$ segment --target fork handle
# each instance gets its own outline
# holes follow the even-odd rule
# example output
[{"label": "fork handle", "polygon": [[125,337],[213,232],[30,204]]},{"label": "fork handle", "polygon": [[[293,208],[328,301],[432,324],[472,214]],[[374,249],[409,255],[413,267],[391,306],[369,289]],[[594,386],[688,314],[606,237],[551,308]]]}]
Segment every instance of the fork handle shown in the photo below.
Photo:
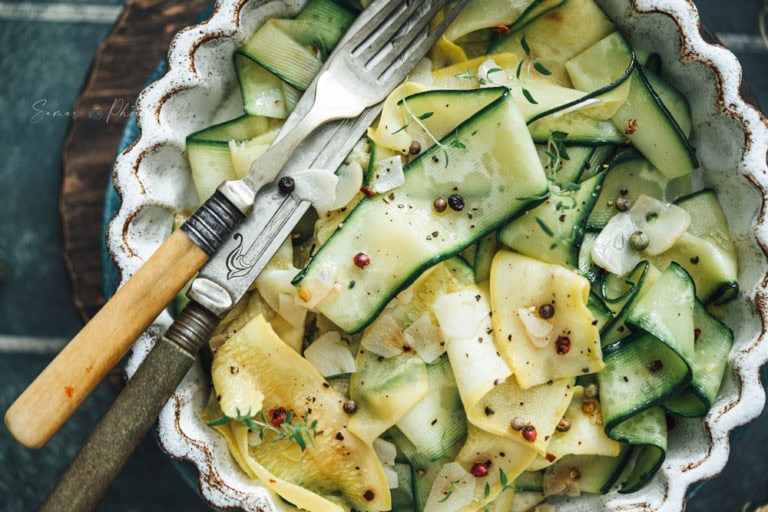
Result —
[{"label": "fork handle", "polygon": [[104,417],[98,423],[40,508],[40,512],[89,512],[95,510],[112,485],[122,468],[155,421],[162,408],[193,364],[198,350],[209,338],[219,321],[218,317],[194,302],[190,302],[165,334],[151,350]]},{"label": "fork handle", "polygon": [[53,436],[98,384],[119,361],[139,336],[150,325],[184,285],[198,270],[244,215],[217,192],[178,230],[174,232],[136,273],[60,352],[15,401],[5,414],[5,422],[9,431],[21,444],[30,448],[40,448]]}]

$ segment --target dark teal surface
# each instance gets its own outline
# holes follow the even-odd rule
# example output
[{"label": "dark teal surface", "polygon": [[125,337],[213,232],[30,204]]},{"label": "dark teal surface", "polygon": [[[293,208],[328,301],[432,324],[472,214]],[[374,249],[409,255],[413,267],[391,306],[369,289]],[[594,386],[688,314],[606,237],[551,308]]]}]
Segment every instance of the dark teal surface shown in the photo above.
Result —
[{"label": "dark teal surface", "polygon": [[[58,203],[61,148],[69,120],[67,115],[87,75],[95,49],[111,28],[106,24],[0,21],[0,44],[4,51],[0,59],[0,175],[0,334],[69,337],[80,328],[80,321],[71,302],[71,291],[63,264]],[[43,450],[31,451],[16,444],[2,427],[0,433],[0,512],[34,511],[87,434],[115,397],[111,387],[103,383],[60,433]],[[697,512],[754,510],[758,505],[768,504],[768,413],[739,431],[727,468],[719,478],[702,486],[689,503],[688,510]],[[209,511],[182,478],[178,470],[159,449],[151,434],[142,444],[99,510],[107,511]],[[698,0],[704,22],[719,32],[757,34],[757,13],[762,4],[761,0]],[[4,410],[51,358],[52,354],[0,354],[0,410]],[[768,105],[768,53],[737,53],[745,68],[745,79],[751,84],[763,106]],[[119,5],[123,0],[78,1],[72,3]]]}]

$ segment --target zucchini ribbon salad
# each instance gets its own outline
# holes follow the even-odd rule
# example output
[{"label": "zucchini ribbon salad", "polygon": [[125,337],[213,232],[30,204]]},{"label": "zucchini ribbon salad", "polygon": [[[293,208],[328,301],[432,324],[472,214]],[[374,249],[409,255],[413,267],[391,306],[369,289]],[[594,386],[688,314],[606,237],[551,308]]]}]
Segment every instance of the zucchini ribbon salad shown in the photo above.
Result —
[{"label": "zucchini ribbon salad", "polygon": [[[693,188],[691,176],[699,165],[688,139],[692,124],[686,99],[664,80],[660,56],[634,49],[593,0],[474,0],[467,7],[410,77],[389,96],[379,117],[338,170],[297,171],[281,186],[314,206],[257,279],[248,295],[223,319],[210,344],[212,393],[202,419],[223,435],[238,466],[292,506],[312,511],[530,511],[552,496],[639,491],[663,463],[674,418],[704,416],[716,398],[734,336],[718,318],[718,307],[738,293],[736,250],[714,190]],[[311,0],[294,19],[269,19],[234,55],[245,114],[188,136],[187,150],[198,195],[206,199],[221,181],[243,176],[272,140],[325,58],[357,14],[346,2]]]}]

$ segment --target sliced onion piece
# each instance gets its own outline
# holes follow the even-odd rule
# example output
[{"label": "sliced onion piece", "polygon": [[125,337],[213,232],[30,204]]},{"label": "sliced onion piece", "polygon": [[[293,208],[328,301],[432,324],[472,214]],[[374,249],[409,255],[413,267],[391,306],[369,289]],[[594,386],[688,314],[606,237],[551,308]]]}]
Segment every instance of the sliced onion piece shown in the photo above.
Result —
[{"label": "sliced onion piece", "polygon": [[306,170],[294,172],[290,176],[295,182],[294,196],[299,199],[309,201],[316,210],[319,216],[322,216],[332,209],[336,201],[336,186],[339,179],[333,172],[321,169],[306,169]]},{"label": "sliced onion piece", "polygon": [[611,273],[621,276],[626,274],[633,269],[640,260],[640,253],[630,247],[629,238],[637,229],[627,212],[620,212],[613,216],[597,237],[591,252],[592,259],[597,265]]},{"label": "sliced onion piece", "polygon": [[338,181],[335,188],[335,198],[330,210],[335,210],[343,207],[349,204],[359,191],[363,183],[363,170],[360,164],[354,160],[349,163],[341,167],[337,173]]},{"label": "sliced onion piece", "polygon": [[637,231],[645,233],[648,237],[649,245],[642,251],[649,255],[658,255],[671,248],[687,230],[691,221],[689,213],[684,209],[672,204],[663,202],[646,195],[640,195],[635,201],[628,213]]},{"label": "sliced onion piece", "polygon": [[441,356],[445,351],[445,346],[444,339],[437,324],[437,321],[432,313],[428,311],[405,329],[404,335],[407,342],[421,357],[427,364],[431,363]]},{"label": "sliced onion piece", "polygon": [[314,278],[303,279],[300,286],[297,291],[297,302],[306,308],[312,309],[322,303],[334,300],[338,297],[340,287],[334,283],[338,274],[338,269],[334,263],[329,263],[318,270]]},{"label": "sliced onion piece", "polygon": [[392,489],[399,487],[399,480],[397,472],[395,470],[395,460],[397,453],[396,445],[380,438],[378,438],[373,441],[372,446],[381,464],[388,481],[389,488]]},{"label": "sliced onion piece", "polygon": [[347,343],[342,339],[340,333],[336,331],[329,331],[321,336],[311,344],[307,348],[304,352],[304,357],[308,361],[317,369],[319,373],[325,377],[347,374],[356,371],[356,366],[354,358]]},{"label": "sliced onion piece", "polygon": [[383,357],[393,357],[403,353],[405,347],[408,343],[404,335],[401,325],[389,314],[386,313],[381,316],[365,331],[361,340],[361,345],[367,350]]},{"label": "sliced onion piece", "polygon": [[496,87],[500,85],[509,85],[506,72],[502,67],[498,65],[494,59],[489,59],[481,63],[478,69],[478,78],[482,87]]},{"label": "sliced onion piece", "polygon": [[295,294],[296,288],[290,283],[296,274],[297,270],[284,269],[266,268],[259,276],[255,282],[256,288],[258,292],[271,309],[278,311],[280,308],[280,297],[284,294]]},{"label": "sliced onion piece", "polygon": [[396,188],[404,184],[405,178],[403,170],[402,159],[400,155],[395,156],[374,162],[373,177],[371,190],[376,193],[384,193]]},{"label": "sliced onion piece", "polygon": [[301,327],[302,329],[305,324],[306,315],[308,310],[299,303],[296,299],[296,291],[295,288],[289,293],[281,293],[278,298],[278,306],[277,310],[278,315],[287,321],[292,327]]},{"label": "sliced onion piece", "polygon": [[547,347],[553,341],[550,336],[553,330],[552,324],[546,320],[538,317],[535,306],[528,308],[518,308],[517,313],[526,330],[529,339],[533,345],[539,348]]},{"label": "sliced onion piece", "polygon": [[434,313],[438,320],[440,329],[446,338],[467,339],[474,338],[480,325],[489,318],[489,309],[487,303],[476,299],[476,294],[471,292],[456,292],[458,293],[444,295],[438,298],[433,306]]}]

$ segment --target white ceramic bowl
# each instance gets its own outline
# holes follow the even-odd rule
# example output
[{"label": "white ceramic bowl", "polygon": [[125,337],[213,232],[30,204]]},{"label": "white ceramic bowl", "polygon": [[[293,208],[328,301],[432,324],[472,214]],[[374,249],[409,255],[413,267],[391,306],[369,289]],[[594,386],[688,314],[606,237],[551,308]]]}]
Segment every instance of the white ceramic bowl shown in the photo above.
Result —
[{"label": "white ceramic bowl", "polygon": [[[728,217],[739,250],[741,295],[727,307],[727,323],[735,330],[735,341],[721,394],[705,419],[681,420],[670,433],[668,457],[653,481],[638,494],[567,499],[559,510],[682,510],[687,489],[695,482],[715,477],[725,467],[729,452],[729,435],[733,429],[754,419],[764,407],[765,395],[759,380],[759,368],[768,360],[766,290],[768,282],[768,238],[763,211],[765,190],[768,186],[768,121],[739,95],[743,73],[735,57],[724,48],[707,44],[699,34],[699,17],[692,2],[684,0],[598,0],[635,46],[661,53],[667,78],[689,98],[694,126],[692,140],[703,168],[695,174],[698,181],[716,189]],[[171,212],[194,205],[197,200],[185,155],[185,136],[216,121],[231,118],[243,110],[238,97],[228,92],[237,89],[231,54],[266,17],[296,13],[301,1],[222,0],[209,20],[178,33],[169,50],[170,71],[140,94],[137,110],[141,137],[117,159],[114,176],[123,203],[108,229],[108,248],[125,282],[169,234]],[[198,418],[208,395],[208,383],[199,365],[189,373],[159,417],[159,440],[170,456],[189,460],[198,468],[201,493],[213,507],[252,510],[282,510],[286,505],[241,472],[230,455],[223,439]],[[127,368],[131,375],[151,347],[154,335],[170,323],[169,315],[162,315],[154,327],[137,342]]]}]

